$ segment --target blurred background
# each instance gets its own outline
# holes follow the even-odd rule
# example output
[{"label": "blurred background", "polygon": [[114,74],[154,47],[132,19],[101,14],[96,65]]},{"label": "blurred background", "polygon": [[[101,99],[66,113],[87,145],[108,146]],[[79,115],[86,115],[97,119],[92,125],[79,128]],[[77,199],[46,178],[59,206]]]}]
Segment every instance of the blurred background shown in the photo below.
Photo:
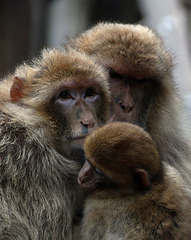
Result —
[{"label": "blurred background", "polygon": [[73,37],[100,21],[105,21],[127,23],[140,23],[149,26],[162,37],[167,47],[172,53],[175,58],[175,63],[174,76],[180,92],[185,100],[186,108],[191,109],[191,0],[111,0],[40,0],[36,1],[32,0],[0,0],[0,79],[9,72],[14,71],[15,67],[22,62],[27,60],[39,54],[40,50],[44,47],[60,47],[67,37]]}]

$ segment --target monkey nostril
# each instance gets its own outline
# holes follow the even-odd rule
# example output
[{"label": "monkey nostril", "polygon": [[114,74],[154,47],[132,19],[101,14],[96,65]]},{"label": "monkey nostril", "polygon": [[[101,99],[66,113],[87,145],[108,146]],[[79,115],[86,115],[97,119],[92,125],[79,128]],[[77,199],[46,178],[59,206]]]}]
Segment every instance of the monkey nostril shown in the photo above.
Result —
[{"label": "monkey nostril", "polygon": [[125,111],[127,110],[127,108],[124,104],[123,105],[120,101],[119,104],[122,110]]},{"label": "monkey nostril", "polygon": [[85,123],[81,121],[82,122],[80,122],[83,127],[88,128],[93,128],[95,126],[95,122],[93,122]]},{"label": "monkey nostril", "polygon": [[133,106],[132,106],[128,108],[128,112],[131,112],[133,110]]},{"label": "monkey nostril", "polygon": [[122,110],[124,110],[125,112],[126,108],[124,105],[123,105],[121,105]]},{"label": "monkey nostril", "polygon": [[88,128],[88,124],[84,123],[81,121],[80,120],[81,125],[86,128]]},{"label": "monkey nostril", "polygon": [[89,177],[84,176],[86,177],[83,176],[78,178],[78,182],[81,184],[88,182],[90,180]]},{"label": "monkey nostril", "polygon": [[126,106],[120,102],[119,104],[121,108],[124,112],[128,112],[128,113],[132,111],[133,110],[133,106],[130,106],[126,105]]},{"label": "monkey nostril", "polygon": [[89,125],[85,123],[81,122],[80,121],[81,125],[81,132],[84,134],[88,134],[89,130]]}]

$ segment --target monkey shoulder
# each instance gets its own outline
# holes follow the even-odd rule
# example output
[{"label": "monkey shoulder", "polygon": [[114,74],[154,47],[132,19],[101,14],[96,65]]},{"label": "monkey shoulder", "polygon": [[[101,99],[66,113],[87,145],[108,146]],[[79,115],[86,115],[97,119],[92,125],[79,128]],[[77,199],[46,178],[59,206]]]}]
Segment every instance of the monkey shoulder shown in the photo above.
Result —
[{"label": "monkey shoulder", "polygon": [[96,240],[103,239],[107,239],[106,237],[107,231],[105,231],[109,228],[108,221],[111,217],[111,211],[113,211],[113,208],[110,208],[110,201],[97,198],[93,196],[90,196],[86,199],[85,204],[84,211],[81,226],[83,239],[89,239]]},{"label": "monkey shoulder", "polygon": [[[5,150],[3,151],[6,156],[10,150],[10,152],[14,151],[15,155],[14,154],[14,158],[17,153],[20,154],[23,150],[31,152],[32,151],[36,152],[46,146],[43,143],[43,139],[44,141],[42,130],[41,131],[39,127],[39,133],[38,131],[38,127],[36,128],[31,128],[32,124],[33,123],[29,124],[23,119],[25,115],[25,118],[29,118],[31,115],[31,121],[32,123],[33,119],[34,116],[32,114],[28,115],[26,110],[25,114],[21,111],[16,106],[14,111],[19,111],[19,114],[13,114],[12,116],[12,112],[1,111],[0,114],[0,141],[1,151]],[[30,146],[32,148],[29,148],[29,144]],[[27,120],[30,121],[30,119]],[[3,154],[2,151],[1,154]],[[22,116],[23,113],[23,118]]]},{"label": "monkey shoulder", "polygon": [[[53,232],[54,229],[58,229],[57,222],[58,218],[61,223],[59,232],[60,236],[65,231],[72,221],[73,204],[77,202],[78,191],[77,180],[77,166],[57,152],[52,145],[47,142],[44,136],[43,129],[38,128],[39,124],[35,115],[31,115],[31,122],[28,114],[32,112],[26,110],[27,117],[24,116],[24,109],[19,116],[19,112],[16,116],[10,110],[0,111],[0,167],[1,171],[0,180],[0,232],[0,236],[8,221],[7,232],[14,231],[14,227],[15,221],[22,226],[16,226],[20,229],[25,227],[25,223],[30,225],[30,229],[43,229],[44,218],[48,220],[46,228]],[[15,107],[15,111],[21,108]]]},{"label": "monkey shoulder", "polygon": [[189,199],[189,194],[186,187],[184,182],[177,170],[173,167],[167,164],[164,164],[165,170],[164,179],[160,184],[152,186],[150,190],[147,193],[140,197],[136,197],[134,202],[129,205],[127,217],[132,220],[129,223],[129,234],[131,234],[131,230],[133,229],[132,235],[133,233],[135,236],[133,224],[138,229],[137,233],[142,232],[146,237],[148,233],[148,238],[142,238],[145,239],[190,239],[191,232],[189,227],[191,223],[190,219],[191,213],[191,203]]},{"label": "monkey shoulder", "polygon": [[[66,182],[74,181],[73,178],[77,178],[77,171],[79,170],[79,166],[67,159],[58,152],[56,150],[54,146],[46,134],[45,130],[48,126],[42,121],[41,123],[41,118],[35,111],[22,106],[16,106],[18,105],[8,103],[7,106],[0,110],[0,156],[2,160],[0,164],[5,171],[10,170],[9,175],[15,176],[14,172],[18,171],[17,176],[25,178],[26,177],[30,183],[35,180],[39,180],[39,183],[47,184],[45,183],[59,184],[55,182],[59,179],[61,185],[67,186]],[[24,173],[21,174],[21,168]],[[4,172],[3,174],[8,174],[8,172]],[[52,131],[48,129],[48,133]],[[6,165],[9,164],[9,167]]]}]

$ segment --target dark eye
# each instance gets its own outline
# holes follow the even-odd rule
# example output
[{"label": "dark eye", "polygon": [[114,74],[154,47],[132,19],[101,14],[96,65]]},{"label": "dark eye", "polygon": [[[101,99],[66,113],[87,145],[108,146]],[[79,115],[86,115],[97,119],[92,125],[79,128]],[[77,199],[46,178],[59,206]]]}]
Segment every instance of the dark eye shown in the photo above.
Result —
[{"label": "dark eye", "polygon": [[104,176],[103,172],[97,168],[95,168],[95,170],[99,175]]},{"label": "dark eye", "polygon": [[140,83],[145,83],[149,82],[149,79],[144,78],[142,79],[137,80],[139,84]]},{"label": "dark eye", "polygon": [[70,99],[71,97],[70,93],[67,91],[62,91],[59,96],[60,98],[65,99]]},{"label": "dark eye", "polygon": [[90,97],[94,95],[95,93],[94,89],[90,88],[89,88],[86,90],[85,97]]},{"label": "dark eye", "polygon": [[112,69],[110,67],[109,72],[110,78],[114,78],[123,79],[123,75],[118,73]]}]

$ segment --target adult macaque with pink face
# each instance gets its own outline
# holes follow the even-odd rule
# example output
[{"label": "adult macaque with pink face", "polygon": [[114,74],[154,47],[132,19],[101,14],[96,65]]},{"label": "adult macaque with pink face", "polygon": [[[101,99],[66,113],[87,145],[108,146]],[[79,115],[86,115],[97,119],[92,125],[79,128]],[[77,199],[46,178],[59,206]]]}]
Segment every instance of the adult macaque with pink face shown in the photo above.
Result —
[{"label": "adult macaque with pink face", "polygon": [[15,76],[11,75],[1,81],[0,86],[0,201],[0,239],[13,240],[46,240],[50,239],[61,240],[71,240],[73,223],[75,216],[81,208],[84,196],[77,182],[77,176],[84,158],[83,149],[84,138],[91,132],[106,122],[108,117],[110,96],[106,73],[100,66],[96,64],[88,57],[73,50],[63,51],[47,49],[43,51],[41,56],[30,64],[24,64],[16,69]]}]

